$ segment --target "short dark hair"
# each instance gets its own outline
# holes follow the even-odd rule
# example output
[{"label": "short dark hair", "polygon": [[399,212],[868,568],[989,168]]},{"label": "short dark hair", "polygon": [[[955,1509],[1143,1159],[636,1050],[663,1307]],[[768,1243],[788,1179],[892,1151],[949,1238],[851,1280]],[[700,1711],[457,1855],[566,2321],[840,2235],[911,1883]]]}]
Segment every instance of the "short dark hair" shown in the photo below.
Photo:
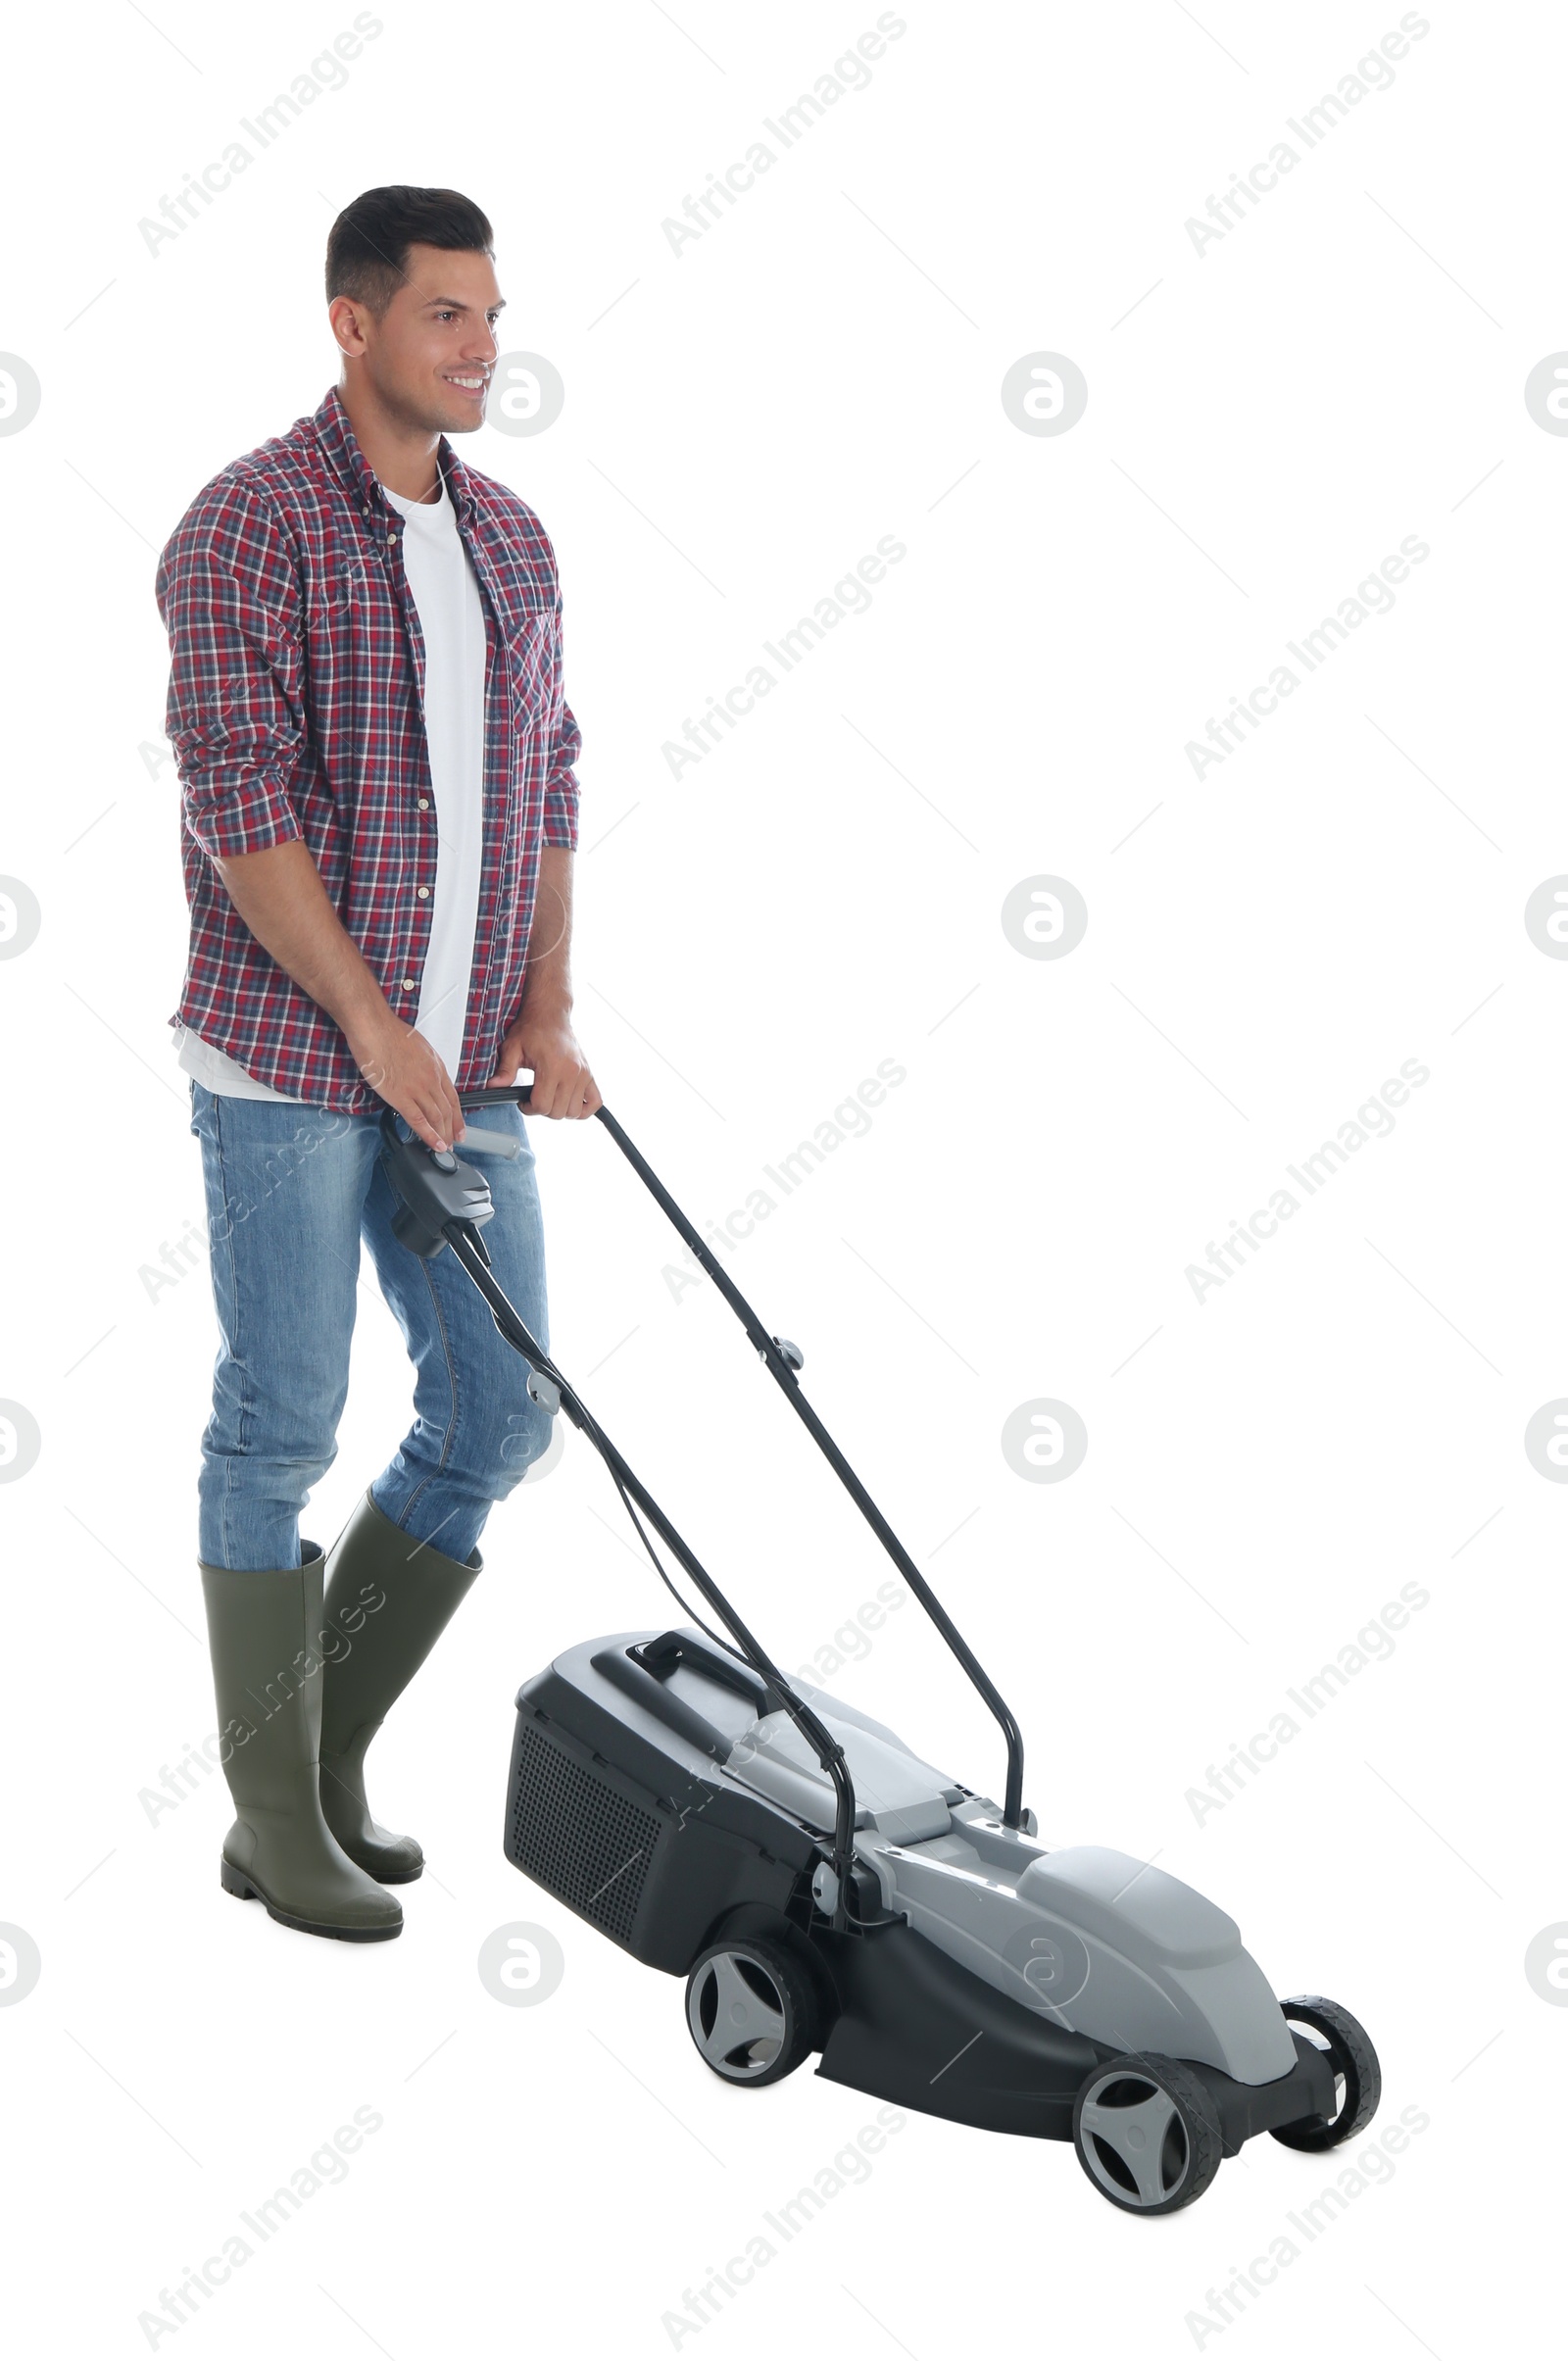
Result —
[{"label": "short dark hair", "polygon": [[328,303],[342,295],[365,305],[379,323],[405,279],[409,248],[416,243],[452,251],[480,251],[494,260],[493,230],[487,218],[474,202],[452,189],[392,185],[365,191],[338,215],[328,235],[324,286]]}]

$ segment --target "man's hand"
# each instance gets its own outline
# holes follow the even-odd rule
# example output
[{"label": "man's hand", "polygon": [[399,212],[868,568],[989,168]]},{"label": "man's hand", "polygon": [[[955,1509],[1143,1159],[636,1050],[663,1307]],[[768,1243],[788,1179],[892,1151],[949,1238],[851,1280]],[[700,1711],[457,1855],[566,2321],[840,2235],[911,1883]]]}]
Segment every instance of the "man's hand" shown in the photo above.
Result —
[{"label": "man's hand", "polygon": [[380,1020],[372,1022],[366,1032],[349,1037],[349,1046],[366,1083],[405,1118],[429,1149],[446,1150],[457,1146],[466,1125],[458,1095],[439,1054],[419,1033],[387,1010]]},{"label": "man's hand", "polygon": [[514,1085],[519,1065],[530,1068],[533,1076],[528,1112],[556,1118],[589,1118],[604,1104],[589,1067],[574,1035],[567,1010],[562,1007],[524,1008],[504,1040],[491,1086]]}]

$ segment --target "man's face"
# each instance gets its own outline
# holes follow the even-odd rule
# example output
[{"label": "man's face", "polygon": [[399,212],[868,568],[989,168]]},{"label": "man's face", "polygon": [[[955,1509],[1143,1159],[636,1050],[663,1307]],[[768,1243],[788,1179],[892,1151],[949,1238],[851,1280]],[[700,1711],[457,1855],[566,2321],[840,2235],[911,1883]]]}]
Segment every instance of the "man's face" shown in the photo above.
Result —
[{"label": "man's face", "polygon": [[491,261],[478,251],[451,251],[415,243],[408,252],[404,281],[379,324],[356,307],[356,320],[363,332],[362,364],[382,406],[405,425],[450,434],[470,431],[482,423],[491,376],[499,349],[493,327],[504,307]]}]

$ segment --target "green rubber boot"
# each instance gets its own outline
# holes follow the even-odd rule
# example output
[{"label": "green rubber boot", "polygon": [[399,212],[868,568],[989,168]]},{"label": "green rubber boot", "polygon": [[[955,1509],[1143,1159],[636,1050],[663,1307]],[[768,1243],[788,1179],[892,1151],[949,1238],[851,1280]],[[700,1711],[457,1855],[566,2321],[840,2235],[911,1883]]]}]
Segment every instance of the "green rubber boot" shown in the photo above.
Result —
[{"label": "green rubber boot", "polygon": [[387,1832],[372,1819],[365,1796],[365,1754],[389,1708],[414,1677],[484,1564],[477,1548],[465,1565],[414,1537],[384,1514],[368,1489],[328,1555],[324,1608],[327,1630],[320,1765],[321,1807],[327,1824],[348,1858],[383,1885],[410,1883],[421,1874],[425,1858],[416,1839]]},{"label": "green rubber boot", "polygon": [[220,1874],[224,1891],[241,1898],[261,1898],[274,1921],[311,1934],[358,1943],[391,1939],[403,1931],[402,1906],[344,1853],[323,1817],[319,1794],[319,1745],[322,1707],[324,1557],[318,1544],[301,1541],[302,1567],[240,1572],[200,1562],[221,1739],[221,1759],[237,1816],[223,1843]]}]

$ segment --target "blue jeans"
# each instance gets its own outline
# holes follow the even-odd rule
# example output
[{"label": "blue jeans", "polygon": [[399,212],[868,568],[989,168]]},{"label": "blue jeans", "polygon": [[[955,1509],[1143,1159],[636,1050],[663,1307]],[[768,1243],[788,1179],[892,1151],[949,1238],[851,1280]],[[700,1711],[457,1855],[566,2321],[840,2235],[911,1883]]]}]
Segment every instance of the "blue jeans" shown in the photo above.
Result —
[{"label": "blue jeans", "polygon": [[[468,1559],[494,1502],[507,1497],[550,1444],[553,1421],[526,1395],[527,1363],[500,1335],[481,1296],[449,1248],[426,1261],[393,1237],[395,1198],[379,1161],[379,1116],[335,1113],[306,1105],[214,1095],[191,1076],[191,1130],[201,1143],[212,1277],[220,1339],[199,1480],[199,1558],[233,1571],[298,1567],[300,1511],[337,1453],[336,1432],[346,1399],[363,1237],[415,1366],[414,1424],[371,1489],[376,1505],[404,1529],[461,1563]],[[536,1340],[548,1352],[544,1245],[534,1158],[519,1108],[502,1106],[475,1112],[475,1125],[508,1133],[522,1143],[516,1158],[459,1148],[491,1184],[496,1212],[481,1232],[496,1279]]]}]

